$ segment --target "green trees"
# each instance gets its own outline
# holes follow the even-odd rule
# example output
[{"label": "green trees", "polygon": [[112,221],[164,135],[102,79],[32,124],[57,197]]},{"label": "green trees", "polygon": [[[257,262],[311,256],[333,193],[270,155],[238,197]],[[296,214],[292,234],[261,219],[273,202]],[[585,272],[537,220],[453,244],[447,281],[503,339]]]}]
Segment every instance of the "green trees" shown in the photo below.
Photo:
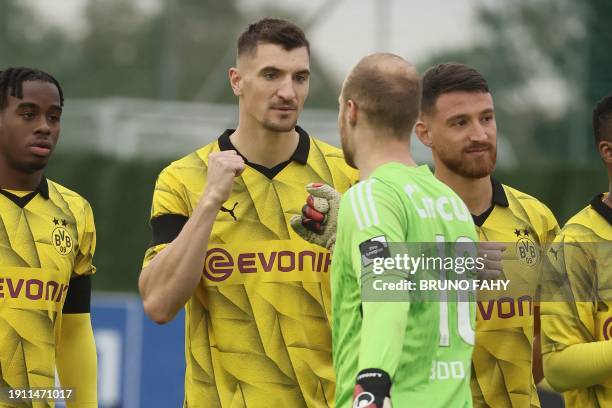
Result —
[{"label": "green trees", "polygon": [[[234,103],[235,99],[227,82],[227,69],[234,64],[236,39],[247,23],[246,17],[242,15],[235,1],[163,0],[159,2],[160,7],[141,8],[139,1],[127,0],[87,1],[84,11],[84,21],[59,27],[39,13],[35,13],[23,2],[16,0],[0,0],[0,67],[11,65],[32,65],[52,72],[62,83],[68,99],[120,96],[162,99],[203,101],[221,103]],[[336,90],[320,64],[313,60],[314,74],[309,106],[336,107]],[[83,32],[74,33],[74,26],[84,26]]]},{"label": "green trees", "polygon": [[596,157],[590,130],[590,113],[595,102],[612,89],[612,55],[609,51],[612,43],[612,31],[609,27],[612,20],[612,3],[604,0],[590,0],[579,2],[568,0],[519,0],[480,8],[477,20],[479,34],[475,45],[462,49],[448,50],[434,54],[422,67],[445,61],[455,61],[469,64],[482,71],[489,82],[495,98],[499,131],[509,139],[522,162],[547,161],[583,164]]}]

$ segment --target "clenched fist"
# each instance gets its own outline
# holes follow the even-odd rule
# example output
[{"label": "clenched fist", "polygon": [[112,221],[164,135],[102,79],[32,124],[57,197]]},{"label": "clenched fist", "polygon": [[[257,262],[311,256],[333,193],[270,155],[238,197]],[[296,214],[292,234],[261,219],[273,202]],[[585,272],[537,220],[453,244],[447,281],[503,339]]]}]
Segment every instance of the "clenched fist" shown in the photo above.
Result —
[{"label": "clenched fist", "polygon": [[244,170],[246,165],[242,157],[234,150],[229,150],[212,153],[208,156],[207,184],[202,198],[219,207],[229,199],[233,186],[234,178],[240,176]]}]

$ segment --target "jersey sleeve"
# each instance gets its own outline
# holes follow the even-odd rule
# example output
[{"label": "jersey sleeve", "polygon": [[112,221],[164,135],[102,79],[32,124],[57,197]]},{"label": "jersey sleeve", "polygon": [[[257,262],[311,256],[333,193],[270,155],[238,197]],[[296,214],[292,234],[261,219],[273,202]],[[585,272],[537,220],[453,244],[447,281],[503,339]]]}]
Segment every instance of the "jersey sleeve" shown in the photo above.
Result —
[{"label": "jersey sleeve", "polygon": [[594,337],[596,304],[594,294],[596,275],[588,248],[582,243],[575,242],[570,238],[561,234],[549,248],[546,254],[545,279],[543,289],[543,300],[540,305],[542,330],[542,354],[561,350],[570,345],[594,341]]},{"label": "jersey sleeve", "polygon": [[56,362],[59,379],[63,388],[73,390],[74,394],[66,403],[66,408],[93,408],[98,407],[97,400],[97,357],[95,341],[91,323],[90,313],[66,314],[62,320],[60,336],[56,345]]},{"label": "jersey sleeve", "polygon": [[76,257],[72,276],[80,276],[91,275],[95,273],[96,269],[92,262],[96,246],[96,232],[92,208],[86,200],[83,209],[83,217],[79,234],[79,241],[78,252]]},{"label": "jersey sleeve", "polygon": [[65,314],[69,314],[90,313],[91,293],[91,275],[82,275],[80,276],[76,276],[70,279],[65,301],[63,306],[62,313]]},{"label": "jersey sleeve", "polygon": [[612,341],[597,341],[588,343],[576,344],[568,347],[559,352],[549,353],[544,356],[544,368],[546,377],[550,384],[558,391],[565,391],[580,388],[587,388],[601,383],[607,381],[612,373]]},{"label": "jersey sleeve", "polygon": [[181,184],[179,179],[169,167],[162,171],[157,179],[153,195],[150,224],[152,231],[152,239],[149,247],[145,253],[143,264],[143,268],[169,243],[173,241],[178,235],[187,221],[190,213],[185,197],[181,192]]},{"label": "jersey sleeve", "polygon": [[545,250],[547,246],[551,244],[559,233],[560,232],[560,228],[555,216],[549,208],[542,203],[542,210],[543,219],[542,228],[539,232],[540,236],[540,241]]},{"label": "jersey sleeve", "polygon": [[381,274],[373,274],[373,267],[376,258],[388,258],[393,256],[389,248],[389,242],[404,242],[406,225],[402,202],[393,189],[378,179],[369,179],[358,184],[349,190],[346,196],[348,211],[353,226],[350,242],[352,273],[355,274],[362,287],[362,320],[361,337],[358,362],[358,371],[373,368],[384,370],[392,378],[397,370],[400,360],[410,305],[407,298],[405,302],[387,301],[384,298],[373,300],[363,298],[364,289],[376,279],[389,283],[397,282],[403,279],[400,271],[388,270]]}]

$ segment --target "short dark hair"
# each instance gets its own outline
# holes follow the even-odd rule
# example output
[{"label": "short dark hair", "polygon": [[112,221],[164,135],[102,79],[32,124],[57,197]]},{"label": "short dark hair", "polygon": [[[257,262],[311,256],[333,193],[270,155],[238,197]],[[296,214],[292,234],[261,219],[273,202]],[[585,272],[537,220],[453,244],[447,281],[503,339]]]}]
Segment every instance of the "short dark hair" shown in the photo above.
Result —
[{"label": "short dark hair", "polygon": [[421,93],[420,78],[416,70],[405,59],[393,54],[382,53],[371,55],[362,59],[355,67],[346,79],[342,92],[343,101],[353,100],[364,113],[372,125],[391,128],[397,138],[408,138],[419,114]]},{"label": "short dark hair", "polygon": [[457,91],[474,92],[490,92],[487,82],[480,72],[473,68],[464,64],[456,63],[442,63],[434,66],[428,69],[423,77],[421,111],[427,114],[433,113],[438,98],[443,94]]},{"label": "short dark hair", "polygon": [[55,85],[58,90],[60,98],[60,106],[63,106],[64,100],[62,88],[57,80],[50,74],[41,70],[24,67],[10,67],[0,72],[0,110],[3,110],[7,105],[9,96],[12,96],[21,99],[23,98],[23,83],[29,81],[36,81],[47,82]]},{"label": "short dark hair", "polygon": [[612,141],[612,92],[598,102],[593,111],[593,128],[595,140],[598,145],[602,140]]},{"label": "short dark hair", "polygon": [[246,30],[242,33],[238,39],[237,48],[237,55],[240,56],[254,53],[259,43],[266,43],[278,45],[287,51],[302,47],[305,47],[310,54],[310,48],[309,43],[302,29],[294,23],[287,20],[271,18],[265,18],[249,25]]}]

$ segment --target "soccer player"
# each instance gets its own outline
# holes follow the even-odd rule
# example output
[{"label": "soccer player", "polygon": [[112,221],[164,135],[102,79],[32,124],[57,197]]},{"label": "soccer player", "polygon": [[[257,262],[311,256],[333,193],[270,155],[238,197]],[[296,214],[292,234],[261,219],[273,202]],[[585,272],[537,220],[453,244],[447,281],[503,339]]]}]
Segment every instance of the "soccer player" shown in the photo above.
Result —
[{"label": "soccer player", "polygon": [[509,280],[511,287],[522,286],[527,292],[512,290],[501,294],[499,298],[478,302],[476,341],[473,355],[472,390],[475,407],[539,407],[539,402],[535,385],[541,378],[541,374],[532,375],[532,365],[539,366],[539,311],[533,304],[540,277],[541,249],[551,242],[558,231],[558,225],[551,211],[537,199],[499,182],[491,176],[496,160],[496,137],[497,133],[493,100],[487,82],[477,70],[465,65],[452,63],[433,66],[424,74],[421,116],[414,129],[420,140],[432,150],[436,177],[452,188],[465,202],[474,220],[481,240],[509,244],[504,253],[503,268],[504,278]]},{"label": "soccer player", "polygon": [[[384,296],[377,301],[361,295],[373,284],[372,264],[375,258],[395,256],[390,243],[422,243],[468,241],[474,242],[477,238],[473,222],[465,206],[453,191],[435,178],[426,165],[417,166],[411,157],[409,139],[419,113],[420,78],[414,67],[400,57],[390,54],[374,54],[361,60],[346,78],[340,97],[339,126],[346,163],[359,169],[362,180],[342,197],[338,217],[338,229],[332,264],[332,300],[334,365],[337,377],[336,406],[383,407],[390,400],[393,407],[471,407],[469,377],[473,340],[474,302],[465,302],[462,308],[457,301],[445,303],[446,337],[440,334],[442,319],[439,302],[388,301]],[[457,375],[446,380],[436,378],[434,365],[439,363],[454,367]],[[431,212],[424,210],[428,202],[435,203],[440,210]],[[386,276],[399,282],[405,279],[396,272]],[[465,339],[459,334],[470,330],[472,335]],[[457,315],[465,317],[459,321]]]},{"label": "soccer player", "polygon": [[597,148],[607,171],[609,182],[608,193],[599,194],[593,198],[589,205],[578,213],[567,222],[548,253],[552,265],[561,275],[571,291],[565,303],[543,297],[541,305],[542,323],[542,347],[544,372],[549,383],[556,389],[564,392],[566,407],[606,407],[612,405],[612,331],[610,325],[612,321],[612,299],[610,295],[612,271],[612,93],[598,103],[593,112],[593,128]]},{"label": "soccer player", "polygon": [[39,394],[40,400],[26,399],[18,401],[10,398],[9,390],[28,393],[35,388],[49,389],[54,387],[56,369],[66,398],[72,394],[67,407],[97,408],[97,358],[90,318],[91,275],[96,271],[92,263],[95,247],[95,230],[92,211],[88,202],[78,194],[44,177],[43,172],[58,141],[64,94],[57,80],[47,73],[31,68],[8,68],[0,72],[0,299],[0,407],[54,407],[53,398]]},{"label": "soccer player", "polygon": [[[535,384],[541,377],[539,359],[538,322],[538,309],[533,307],[540,273],[540,249],[552,241],[558,230],[557,222],[548,208],[533,197],[502,184],[490,176],[496,161],[496,126],[493,101],[486,81],[477,70],[461,64],[442,64],[430,68],[423,77],[421,116],[414,129],[420,140],[432,149],[436,177],[452,188],[467,205],[477,227],[480,240],[510,244],[504,255],[503,268],[504,278],[533,290],[528,293],[509,291],[515,298],[501,294],[499,299],[488,299],[478,303],[476,341],[473,357],[472,378],[472,390],[475,406],[514,407],[539,406]],[[330,211],[324,219],[318,212],[317,201],[310,199],[300,221],[291,224],[306,240],[319,243],[333,239],[333,234],[324,224],[329,223],[335,225]],[[490,245],[485,251],[499,258],[489,258],[487,269],[501,271],[499,250]],[[312,191],[319,201],[334,203],[333,194],[320,188]],[[532,379],[532,363],[536,380]]]},{"label": "soccer player", "polygon": [[230,85],[239,102],[238,129],[224,131],[218,139],[168,166],[159,175],[154,192],[151,219],[153,241],[146,253],[139,285],[146,313],[157,323],[169,322],[183,306],[186,311],[186,354],[185,407],[323,407],[332,405],[335,386],[331,350],[329,271],[332,257],[327,250],[307,243],[294,233],[288,222],[291,216],[299,213],[305,200],[304,184],[313,181],[326,183],[343,192],[356,180],[356,172],[345,164],[340,150],[315,139],[296,124],[309,88],[309,44],[300,28],[288,21],[266,18],[249,26],[238,39],[236,66],[229,70]]}]

